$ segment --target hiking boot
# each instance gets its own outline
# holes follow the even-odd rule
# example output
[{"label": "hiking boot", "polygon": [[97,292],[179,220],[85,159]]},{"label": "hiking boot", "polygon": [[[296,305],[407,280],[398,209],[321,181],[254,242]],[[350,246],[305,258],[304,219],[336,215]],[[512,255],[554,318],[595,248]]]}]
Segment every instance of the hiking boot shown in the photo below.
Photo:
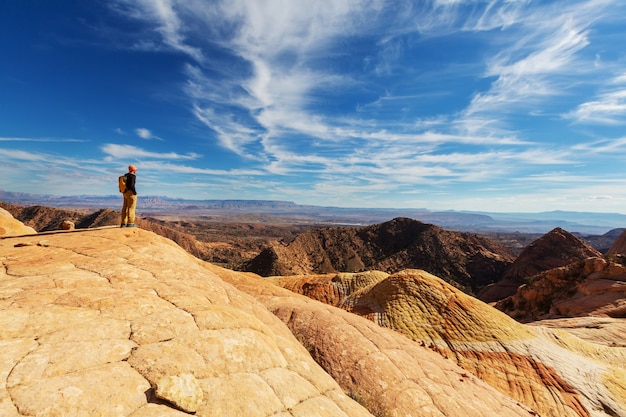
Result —
[{"label": "hiking boot", "polygon": [[121,224],[120,228],[121,226],[121,228],[129,226],[126,224]]},{"label": "hiking boot", "polygon": [[132,223],[133,224],[127,224],[126,227],[137,227],[136,224]]}]

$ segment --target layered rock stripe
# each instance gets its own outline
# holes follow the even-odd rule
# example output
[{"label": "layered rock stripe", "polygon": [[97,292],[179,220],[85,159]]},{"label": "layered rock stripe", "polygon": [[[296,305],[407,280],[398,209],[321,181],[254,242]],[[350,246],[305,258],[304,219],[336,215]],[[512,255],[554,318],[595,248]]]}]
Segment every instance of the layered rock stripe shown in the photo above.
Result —
[{"label": "layered rock stripe", "polygon": [[[578,338],[567,332],[544,327],[523,325],[490,306],[465,294],[437,277],[421,270],[407,270],[391,275],[382,273],[338,274],[318,275],[310,278],[303,276],[270,278],[272,282],[323,301],[329,300],[348,311],[364,316],[384,327],[392,329],[448,358],[472,374],[479,377],[501,392],[545,416],[626,416],[626,351],[623,344],[598,344]],[[600,268],[598,259],[589,259],[596,269]]]}]

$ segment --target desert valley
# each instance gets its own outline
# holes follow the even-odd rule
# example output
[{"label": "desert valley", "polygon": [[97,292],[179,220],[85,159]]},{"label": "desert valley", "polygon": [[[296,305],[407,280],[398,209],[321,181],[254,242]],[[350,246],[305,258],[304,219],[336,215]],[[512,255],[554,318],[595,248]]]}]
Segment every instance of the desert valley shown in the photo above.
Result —
[{"label": "desert valley", "polygon": [[[618,227],[599,234],[572,232],[563,227],[522,232],[497,228],[446,227],[400,215],[379,222],[367,221],[355,226],[337,218],[317,220],[290,215],[272,216],[261,208],[256,215],[222,207],[219,217],[203,216],[201,211],[144,213],[137,229],[119,228],[119,212],[110,208],[60,208],[0,203],[1,260],[0,291],[0,415],[5,416],[292,416],[554,416],[626,416],[626,232]],[[485,218],[471,217],[475,225]]]}]

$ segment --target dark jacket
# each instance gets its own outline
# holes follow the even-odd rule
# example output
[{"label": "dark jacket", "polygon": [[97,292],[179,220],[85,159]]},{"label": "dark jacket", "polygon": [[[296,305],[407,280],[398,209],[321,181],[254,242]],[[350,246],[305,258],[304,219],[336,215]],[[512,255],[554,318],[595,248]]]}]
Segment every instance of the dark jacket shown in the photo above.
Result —
[{"label": "dark jacket", "polygon": [[125,180],[126,187],[126,191],[132,191],[133,195],[137,195],[136,188],[135,190],[136,175],[131,173],[127,173],[126,176],[126,182]]}]

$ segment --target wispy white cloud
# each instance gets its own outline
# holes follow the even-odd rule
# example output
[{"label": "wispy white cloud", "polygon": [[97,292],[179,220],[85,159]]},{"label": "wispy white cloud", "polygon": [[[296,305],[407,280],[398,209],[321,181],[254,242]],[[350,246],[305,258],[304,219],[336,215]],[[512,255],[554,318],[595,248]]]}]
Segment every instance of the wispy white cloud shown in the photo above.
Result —
[{"label": "wispy white cloud", "polygon": [[160,42],[156,41],[143,39],[139,42],[134,46],[141,49],[158,49],[168,48],[185,54],[198,61],[202,61],[204,58],[200,49],[188,43],[185,33],[185,26],[181,21],[176,9],[178,5],[176,0],[114,0],[113,5],[119,13],[123,14],[131,18],[146,22],[153,25],[153,29],[160,35]]},{"label": "wispy white cloud", "polygon": [[[249,64],[250,73],[232,84],[228,79],[216,83],[203,77],[200,68],[187,68],[191,76],[188,91],[197,102],[194,108],[196,116],[209,127],[218,131],[222,144],[231,150],[244,153],[243,149],[262,135],[277,135],[286,131],[293,132],[299,123],[314,116],[306,109],[314,102],[313,93],[317,89],[349,84],[351,81],[322,67],[316,67],[315,63],[324,49],[339,37],[357,31],[357,23],[367,14],[374,14],[382,7],[379,1],[367,1],[286,3],[279,1],[231,1],[216,3],[220,24],[232,28],[229,38],[223,39],[221,45]],[[234,129],[228,117],[233,105],[249,116],[240,129]],[[197,11],[196,15],[208,19],[205,25],[214,25],[216,16],[208,12],[200,13],[197,2],[192,2],[189,7]],[[228,128],[218,128],[215,122],[220,119],[232,127]],[[224,132],[246,131],[252,138],[240,134],[230,135]],[[286,120],[296,126],[285,125]]]},{"label": "wispy white cloud", "polygon": [[[75,157],[57,153],[38,151],[30,151],[7,149],[0,149],[0,173],[8,169],[7,175],[0,175],[0,189],[41,194],[46,193],[61,195],[93,194],[95,190],[105,190],[108,183],[112,192],[115,186],[109,164],[99,160]],[[21,181],[15,176],[18,171],[28,172],[29,181]],[[80,178],[80,181],[68,181],[68,178]],[[15,188],[17,180],[20,188]]]},{"label": "wispy white cloud", "polygon": [[599,154],[612,155],[621,158],[621,156],[626,149],[626,136],[613,139],[602,139],[584,143],[577,144],[571,147],[573,150],[587,154]]},{"label": "wispy white cloud", "polygon": [[[541,116],[565,114],[576,122],[616,123],[626,116],[626,76],[602,79],[608,70],[596,49],[589,51],[595,40],[594,24],[620,2],[601,0],[563,2],[438,0],[429,2],[392,2],[370,0],[288,2],[276,0],[235,0],[207,2],[196,0],[141,0],[136,2],[123,1],[125,13],[154,27],[163,47],[184,53],[191,61],[184,67],[185,89],[193,116],[211,131],[219,146],[244,160],[252,169],[215,170],[169,164],[166,169],[189,175],[277,175],[300,178],[309,191],[325,195],[393,191],[404,194],[427,184],[485,183],[496,178],[508,183],[513,178],[537,179],[559,167],[579,163],[583,158],[577,151],[586,146],[550,140],[546,135],[532,134],[533,125]],[[469,63],[462,61],[463,52],[442,67],[429,68],[416,57],[408,69],[405,56],[419,53],[420,42],[457,36],[473,41],[479,56]],[[462,79],[475,84],[454,106],[435,114],[401,113],[419,103],[455,94],[456,84],[433,91],[427,81],[443,74],[451,80]],[[174,161],[198,159],[196,154],[155,153],[128,146],[108,145],[102,150],[110,156]],[[350,109],[335,103],[355,92],[367,91],[367,100]],[[580,88],[598,88],[594,99],[579,104],[567,99]],[[369,53],[360,55],[362,62],[351,61],[349,46],[364,42]],[[598,142],[595,153],[623,148],[620,140]],[[407,76],[402,86],[392,85],[393,76],[401,71]],[[216,46],[221,57],[212,62],[207,51]],[[145,139],[153,138],[151,131],[135,131]],[[298,187],[284,187],[285,192],[298,192]],[[335,64],[349,61],[350,70]],[[528,118],[525,126],[512,119]],[[425,87],[413,90],[413,84]]]},{"label": "wispy white cloud", "polygon": [[136,135],[141,138],[147,140],[158,140],[163,141],[163,139],[153,134],[149,129],[143,128],[136,128],[135,131]]},{"label": "wispy white cloud", "polygon": [[134,160],[140,160],[144,158],[168,160],[191,160],[198,159],[201,155],[194,153],[190,153],[182,155],[175,152],[170,152],[164,153],[148,151],[131,145],[106,144],[101,147],[102,151],[111,158]]},{"label": "wispy white cloud", "polygon": [[16,137],[0,137],[0,142],[64,142],[68,143],[75,142],[88,142],[88,140],[81,139],[61,138],[38,138]]},{"label": "wispy white cloud", "polygon": [[577,123],[582,123],[616,125],[621,125],[626,124],[626,74],[620,74],[612,79],[604,88],[606,91],[598,95],[596,99],[581,104],[574,110],[564,115],[565,118],[571,119]]},{"label": "wispy white cloud", "polygon": [[218,140],[222,147],[240,156],[250,159],[254,159],[262,157],[249,149],[251,145],[258,144],[260,134],[259,130],[247,126],[239,122],[235,122],[230,114],[217,113],[211,108],[205,108],[195,105],[193,111],[195,116],[204,124],[216,132]]},{"label": "wispy white cloud", "polygon": [[[158,162],[160,161],[146,161],[141,164],[143,169],[157,170],[161,172],[172,174],[188,174],[197,175],[220,176],[257,176],[266,174],[263,171],[251,169],[237,169],[227,170],[200,168],[186,165]],[[202,184],[206,186],[206,182]]]},{"label": "wispy white cloud", "polygon": [[38,151],[27,151],[19,149],[0,149],[0,161],[7,164],[12,163],[20,164],[29,163],[28,168],[33,170],[39,172],[39,175],[45,175],[45,171],[57,170],[61,171],[68,170],[83,170],[93,172],[104,172],[105,167],[110,164],[94,158],[85,159],[85,158],[69,156],[57,153]]},{"label": "wispy white cloud", "polygon": [[544,100],[548,97],[567,94],[564,89],[568,76],[564,74],[580,71],[580,64],[574,64],[580,51],[589,44],[588,35],[590,20],[588,15],[581,15],[588,10],[573,9],[542,8],[534,11],[519,22],[523,27],[521,31],[515,31],[513,35],[517,34],[520,38],[504,48],[489,60],[485,73],[485,77],[496,77],[490,89],[475,96],[465,112],[469,117],[477,113],[489,112],[499,114],[518,110],[522,106],[529,110],[533,108],[539,100]]},{"label": "wispy white cloud", "polygon": [[[308,106],[311,102],[311,93],[327,80],[329,86],[338,85],[340,80],[348,81],[345,76],[336,77],[326,69],[312,70],[311,61],[324,46],[354,31],[357,23],[374,15],[362,11],[365,3],[349,2],[342,7],[317,7],[315,1],[310,8],[267,2],[260,7],[255,3],[240,1],[221,4],[224,16],[236,29],[226,46],[251,64],[252,73],[249,78],[240,81],[249,100],[238,94],[231,103],[245,110],[252,119],[240,128],[236,128],[231,118],[220,118],[219,112],[210,106],[214,101],[196,103],[195,113],[205,124],[218,132],[224,146],[243,155],[243,150],[260,136],[272,139],[272,149],[279,149],[280,136],[296,133],[327,141],[336,141],[349,131],[335,120],[312,113]],[[548,82],[547,76],[561,71],[571,63],[576,53],[587,44],[585,24],[577,22],[576,8],[568,15],[559,9],[541,10],[530,16],[523,9],[526,3],[494,2],[480,13],[476,11],[472,16],[474,23],[466,25],[463,30],[488,30],[508,27],[523,20],[525,27],[522,38],[494,57],[485,75],[497,78],[489,91],[477,95],[467,109],[463,119],[457,119],[454,124],[462,127],[470,136],[459,141],[465,143],[476,141],[506,144],[513,135],[496,131],[502,120],[496,117],[480,118],[479,114],[501,114],[516,103],[531,106],[530,99],[552,94],[563,94]],[[431,29],[439,27],[442,32],[450,31],[445,25],[460,18],[461,2],[437,2],[428,16],[412,16],[427,21],[444,7],[451,17],[427,25]],[[382,137],[371,130],[352,130],[348,137]],[[211,98],[218,95],[197,77],[195,87],[202,86],[205,97]],[[459,134],[439,133],[440,138],[459,138]],[[322,29],[317,26],[318,21],[331,22]],[[562,25],[554,26],[554,18],[558,18]],[[380,2],[374,9],[379,11],[384,9]],[[510,38],[519,36],[521,32],[517,31]],[[368,21],[376,30],[378,24]],[[555,15],[546,16],[547,11]]]},{"label": "wispy white cloud", "polygon": [[0,157],[6,158],[10,160],[26,161],[31,162],[41,162],[52,161],[54,157],[40,153],[28,151],[7,149],[0,149]]}]

